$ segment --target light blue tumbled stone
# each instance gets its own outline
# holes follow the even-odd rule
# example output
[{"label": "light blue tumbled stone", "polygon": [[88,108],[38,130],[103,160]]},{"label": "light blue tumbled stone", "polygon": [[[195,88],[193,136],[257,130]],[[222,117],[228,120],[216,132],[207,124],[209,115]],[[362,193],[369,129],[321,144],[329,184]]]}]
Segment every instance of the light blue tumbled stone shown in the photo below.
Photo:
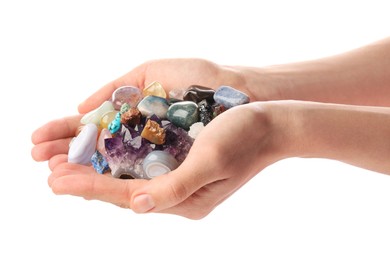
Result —
[{"label": "light blue tumbled stone", "polygon": [[192,124],[193,124],[198,121],[199,115],[198,109],[198,105],[194,102],[190,101],[181,101],[183,102],[178,102],[171,105],[168,110],[167,113],[167,117],[170,122],[176,126],[180,127],[186,130],[188,130]]},{"label": "light blue tumbled stone", "polygon": [[166,119],[167,117],[167,111],[169,107],[169,105],[166,99],[161,97],[153,96],[147,96],[139,102],[137,106],[138,109],[144,117],[149,117],[153,115],[154,114],[161,119]]},{"label": "light blue tumbled stone", "polygon": [[249,103],[249,96],[242,92],[229,86],[220,86],[216,91],[214,95],[214,99],[216,103],[223,105],[224,107],[228,109],[238,105]]},{"label": "light blue tumbled stone", "polygon": [[88,165],[91,163],[91,158],[96,150],[96,146],[98,133],[98,129],[96,125],[92,123],[89,123],[84,126],[82,130],[79,134],[73,141],[69,149],[68,156],[68,162],[73,163]]},{"label": "light blue tumbled stone", "polygon": [[148,154],[145,158],[143,162],[143,169],[147,177],[150,178],[156,177],[160,175],[162,175],[171,171],[175,169],[179,166],[179,164],[175,158],[170,154],[168,152],[162,151],[152,151],[152,152]]}]

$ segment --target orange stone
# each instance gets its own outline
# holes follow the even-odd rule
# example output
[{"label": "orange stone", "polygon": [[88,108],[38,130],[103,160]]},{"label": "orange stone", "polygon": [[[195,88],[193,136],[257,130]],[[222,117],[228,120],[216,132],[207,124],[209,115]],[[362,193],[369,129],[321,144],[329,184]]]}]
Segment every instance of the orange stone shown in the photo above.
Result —
[{"label": "orange stone", "polygon": [[165,143],[165,135],[166,137],[165,131],[158,123],[154,121],[149,119],[145,125],[145,126],[141,134],[141,137],[144,138],[153,143],[156,144],[160,145]]}]

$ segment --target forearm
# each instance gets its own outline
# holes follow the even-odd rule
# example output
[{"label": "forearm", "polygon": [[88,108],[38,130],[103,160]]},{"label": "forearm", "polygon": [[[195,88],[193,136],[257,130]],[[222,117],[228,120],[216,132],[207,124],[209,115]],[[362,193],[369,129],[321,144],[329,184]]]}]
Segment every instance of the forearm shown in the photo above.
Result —
[{"label": "forearm", "polygon": [[292,145],[288,146],[290,156],[299,157],[322,158],[333,159],[374,171],[390,174],[390,109],[381,107],[352,106],[309,102],[285,102],[281,105],[288,113],[289,117],[288,124],[290,128],[285,128]]},{"label": "forearm", "polygon": [[239,68],[245,80],[246,87],[257,100],[284,100],[289,99],[348,104],[365,105],[386,106],[390,105],[390,37],[383,40],[343,54],[316,60],[289,64],[272,66],[264,68]]}]

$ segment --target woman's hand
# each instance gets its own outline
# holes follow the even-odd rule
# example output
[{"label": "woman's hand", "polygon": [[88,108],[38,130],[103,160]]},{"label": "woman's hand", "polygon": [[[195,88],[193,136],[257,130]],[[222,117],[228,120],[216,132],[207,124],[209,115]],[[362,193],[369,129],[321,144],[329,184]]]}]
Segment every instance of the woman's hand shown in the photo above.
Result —
[{"label": "woman's hand", "polygon": [[[195,141],[185,161],[175,170],[167,174],[149,180],[125,180],[112,178],[109,174],[101,175],[96,173],[92,167],[68,163],[65,149],[59,152],[65,153],[52,156],[49,162],[52,173],[49,178],[49,184],[55,194],[69,194],[109,202],[122,207],[130,208],[136,212],[160,212],[180,215],[188,218],[197,219],[204,217],[223,201],[264,168],[275,161],[285,157],[291,133],[286,131],[284,125],[278,122],[286,122],[284,114],[264,103],[252,103],[233,108],[221,114],[205,127]],[[37,132],[35,136],[45,133],[53,138],[57,138],[55,129],[65,129],[71,133],[76,131],[77,126],[74,122],[75,118],[67,118],[50,124]],[[54,155],[46,148],[47,157]],[[61,144],[67,145],[67,139],[62,139]],[[47,130],[50,125],[52,130]]]}]

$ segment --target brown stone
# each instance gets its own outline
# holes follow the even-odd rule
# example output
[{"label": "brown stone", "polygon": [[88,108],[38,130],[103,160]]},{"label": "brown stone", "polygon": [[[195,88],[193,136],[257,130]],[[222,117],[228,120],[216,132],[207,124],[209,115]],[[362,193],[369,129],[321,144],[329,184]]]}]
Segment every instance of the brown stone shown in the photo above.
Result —
[{"label": "brown stone", "polygon": [[136,108],[130,108],[130,109],[121,115],[121,123],[125,125],[127,125],[134,128],[137,124],[140,124],[141,118],[141,112]]},{"label": "brown stone", "polygon": [[146,139],[155,144],[156,144],[160,145],[165,143],[165,135],[166,137],[165,131],[158,123],[154,121],[149,119],[145,125],[145,126],[140,136]]}]

